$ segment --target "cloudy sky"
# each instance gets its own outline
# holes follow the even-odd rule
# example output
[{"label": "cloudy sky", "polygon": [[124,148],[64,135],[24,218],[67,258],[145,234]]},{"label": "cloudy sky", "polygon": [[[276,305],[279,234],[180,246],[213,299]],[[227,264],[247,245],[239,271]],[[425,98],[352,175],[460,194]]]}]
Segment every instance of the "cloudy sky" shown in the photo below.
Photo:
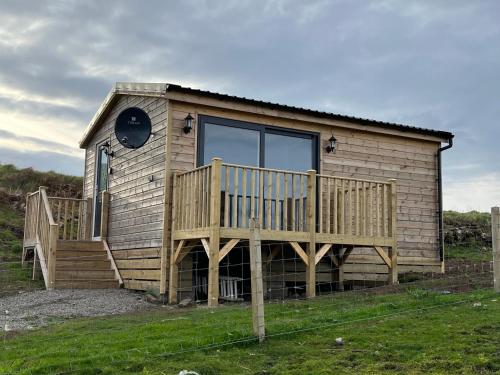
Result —
[{"label": "cloudy sky", "polygon": [[84,129],[115,81],[169,82],[226,93],[351,115],[451,131],[456,134],[455,146],[444,155],[445,208],[463,210],[475,209],[486,210],[500,202],[500,28],[500,1],[394,1],[390,0],[372,1],[249,1],[45,1],[1,0],[0,8],[0,162],[81,175],[83,171],[82,151],[76,147]]}]

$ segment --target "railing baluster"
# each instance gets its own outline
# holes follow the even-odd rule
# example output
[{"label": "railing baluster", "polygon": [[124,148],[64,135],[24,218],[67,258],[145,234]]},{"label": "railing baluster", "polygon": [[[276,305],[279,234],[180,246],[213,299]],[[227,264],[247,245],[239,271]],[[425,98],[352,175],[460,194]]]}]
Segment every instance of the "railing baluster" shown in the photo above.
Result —
[{"label": "railing baluster", "polygon": [[68,214],[69,208],[69,204],[68,200],[65,200],[64,215],[64,222],[63,235],[63,239],[66,240],[67,238],[67,234],[68,218],[69,212]]},{"label": "railing baluster", "polygon": [[230,227],[229,220],[230,197],[230,167],[226,166],[225,167],[225,185],[224,206],[224,227]]},{"label": "railing baluster", "polygon": [[248,219],[247,210],[247,170],[246,168],[242,168],[242,193],[241,214],[241,226],[244,228],[248,227],[247,226],[247,217]]},{"label": "railing baluster", "polygon": [[284,200],[283,201],[283,228],[286,232],[287,231],[289,227],[288,226],[288,173],[285,172],[283,176],[284,180],[283,193]]},{"label": "railing baluster", "polygon": [[303,175],[300,175],[299,178],[300,187],[299,208],[299,231],[301,231],[301,232],[305,230],[304,225],[304,182]]},{"label": "railing baluster", "polygon": [[239,168],[234,168],[233,171],[233,192],[232,223],[232,227],[237,229],[238,225],[238,207],[239,185],[239,180],[238,182],[239,176]]},{"label": "railing baluster", "polygon": [[275,230],[279,231],[281,228],[281,207],[280,203],[281,199],[280,194],[281,173],[276,173],[275,194]]},{"label": "railing baluster", "polygon": [[326,202],[326,233],[330,234],[331,232],[332,234],[331,227],[331,217],[332,213],[331,204],[331,178],[326,178],[327,187]]},{"label": "railing baluster", "polygon": [[359,181],[355,181],[355,187],[356,191],[355,196],[355,234],[358,235],[360,234],[360,206],[359,201],[360,197],[359,190]]},{"label": "railing baluster", "polygon": [[291,225],[291,229],[292,231],[296,231],[296,201],[295,197],[296,191],[296,176],[293,174],[291,174],[292,180],[292,197],[291,204],[292,202],[291,215],[292,222]]},{"label": "railing baluster", "polygon": [[368,227],[369,229],[368,234],[369,236],[373,236],[373,187],[371,182],[369,182],[368,185]]},{"label": "railing baluster", "polygon": [[81,226],[83,211],[83,201],[79,201],[78,204],[78,214],[77,233],[77,240],[81,240],[81,232],[82,224]]},{"label": "railing baluster", "polygon": [[353,204],[352,200],[353,196],[352,191],[352,180],[348,180],[348,187],[349,191],[348,196],[348,234],[352,236],[353,212]]},{"label": "railing baluster", "polygon": [[345,234],[345,226],[346,206],[345,201],[346,193],[345,180],[341,178],[340,183],[339,210],[340,234]]},{"label": "railing baluster", "polygon": [[318,195],[317,199],[318,211],[318,224],[317,222],[318,227],[318,231],[319,233],[323,233],[323,186],[322,179],[318,178],[317,184],[318,188]]},{"label": "railing baluster", "polygon": [[267,200],[266,213],[266,228],[268,229],[272,229],[272,219],[271,215],[272,197],[272,176],[273,176],[271,171],[267,171],[267,187],[266,196]]},{"label": "railing baluster", "polygon": [[375,236],[379,237],[380,235],[380,209],[379,190],[379,185],[377,182],[375,185],[375,191],[376,211],[376,230],[374,234]]},{"label": "railing baluster", "polygon": [[250,180],[250,187],[251,191],[250,194],[250,216],[251,220],[256,218],[255,213],[255,174],[256,172],[253,168],[250,173],[251,173]]},{"label": "railing baluster", "polygon": [[333,180],[334,191],[333,192],[333,199],[334,199],[333,203],[334,207],[333,218],[333,231],[334,235],[339,233],[338,216],[338,212],[340,208],[339,205],[338,189],[337,184],[337,180],[335,177]]},{"label": "railing baluster", "polygon": [[72,240],[74,236],[74,221],[75,201],[73,200],[71,204],[71,209],[70,226],[70,230],[69,239]]},{"label": "railing baluster", "polygon": [[382,184],[381,187],[381,236],[384,237],[386,236],[386,222],[387,218],[386,213],[387,206],[386,199],[386,192],[385,194],[386,188],[386,184]]},{"label": "railing baluster", "polygon": [[264,203],[265,205],[264,196],[264,172],[260,170],[256,173],[258,173],[259,187],[259,196],[258,194],[259,199],[258,216],[262,222],[262,226],[264,229]]}]

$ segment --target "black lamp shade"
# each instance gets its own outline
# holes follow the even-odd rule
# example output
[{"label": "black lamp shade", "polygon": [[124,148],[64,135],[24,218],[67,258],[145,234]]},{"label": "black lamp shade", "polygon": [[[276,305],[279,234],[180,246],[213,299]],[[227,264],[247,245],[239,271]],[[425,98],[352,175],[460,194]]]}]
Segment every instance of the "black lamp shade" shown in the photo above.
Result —
[{"label": "black lamp shade", "polygon": [[183,129],[186,134],[190,132],[192,130],[193,126],[193,122],[194,118],[192,117],[190,113],[189,113],[184,120],[185,120],[185,124]]},{"label": "black lamp shade", "polygon": [[328,140],[329,144],[326,148],[326,151],[329,153],[335,151],[337,146],[337,139],[332,135]]}]

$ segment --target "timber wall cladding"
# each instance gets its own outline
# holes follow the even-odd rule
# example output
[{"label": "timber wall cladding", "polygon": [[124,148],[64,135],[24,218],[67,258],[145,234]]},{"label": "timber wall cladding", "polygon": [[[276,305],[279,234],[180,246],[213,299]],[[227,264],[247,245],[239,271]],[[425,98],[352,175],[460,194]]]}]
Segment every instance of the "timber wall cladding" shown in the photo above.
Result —
[{"label": "timber wall cladding", "polygon": [[[182,134],[183,119],[189,112],[193,115],[203,114],[288,128],[312,131],[320,133],[320,166],[322,174],[381,180],[397,178],[398,205],[398,244],[400,272],[413,271],[438,271],[439,267],[437,209],[437,176],[436,153],[439,146],[439,142],[411,139],[388,134],[381,134],[290,120],[282,118],[276,118],[185,103],[175,102],[173,113],[174,118],[172,144],[172,170],[188,170],[196,166],[196,125],[189,135]],[[348,262],[354,264],[346,265],[346,279],[362,279],[378,278],[360,274],[368,271],[367,264],[382,265],[381,259],[370,249],[355,249]],[[328,154],[323,150],[333,130],[339,145],[337,152]],[[374,273],[387,273],[386,267],[372,266]]]},{"label": "timber wall cladding", "polygon": [[[109,176],[110,204],[107,241],[116,260],[120,260],[117,265],[127,288],[138,289],[158,288],[160,277],[160,249],[162,244],[163,210],[164,197],[163,193],[165,157],[166,123],[167,108],[165,99],[139,96],[121,96],[108,114],[87,148],[86,153],[84,191],[85,196],[92,197],[94,186],[95,158],[96,144],[108,139],[115,154],[109,163],[114,172]],[[135,150],[123,148],[114,135],[114,124],[119,113],[127,107],[138,107],[148,112],[152,125],[152,136],[142,148]],[[153,182],[148,181],[153,175]]]}]

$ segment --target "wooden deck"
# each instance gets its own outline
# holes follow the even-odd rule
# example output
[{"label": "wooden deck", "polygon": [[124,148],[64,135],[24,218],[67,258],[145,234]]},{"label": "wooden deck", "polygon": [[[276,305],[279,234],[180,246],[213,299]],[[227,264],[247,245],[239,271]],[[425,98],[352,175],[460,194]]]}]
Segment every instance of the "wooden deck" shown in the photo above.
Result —
[{"label": "wooden deck", "polygon": [[[389,282],[397,283],[396,200],[396,180],[374,181],[322,175],[313,170],[304,173],[228,164],[219,159],[213,159],[212,164],[174,175],[173,181],[172,220],[172,242],[170,260],[169,300],[174,303],[177,298],[178,268],[180,263],[190,250],[186,243],[200,240],[209,258],[208,302],[211,306],[218,304],[219,284],[219,263],[240,241],[250,239],[250,218],[255,218],[261,225],[261,241],[275,241],[288,243],[306,265],[306,293],[309,298],[315,295],[315,267],[324,255],[333,256],[340,269],[354,247],[372,247],[389,269]],[[333,245],[343,245],[344,251],[336,255],[331,253]],[[226,244],[220,249],[221,239]]]}]

